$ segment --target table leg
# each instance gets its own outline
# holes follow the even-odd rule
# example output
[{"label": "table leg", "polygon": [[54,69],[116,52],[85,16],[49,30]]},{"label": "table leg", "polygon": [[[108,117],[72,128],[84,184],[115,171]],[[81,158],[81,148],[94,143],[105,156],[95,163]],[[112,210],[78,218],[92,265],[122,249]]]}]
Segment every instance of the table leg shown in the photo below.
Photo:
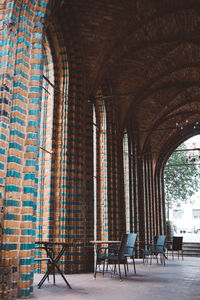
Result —
[{"label": "table leg", "polygon": [[47,271],[41,280],[38,284],[38,289],[42,286],[44,282],[47,278],[49,276],[50,272],[48,269]]},{"label": "table leg", "polygon": [[47,271],[41,280],[38,285],[38,288],[40,288],[49,275],[51,271],[52,270],[53,270],[54,282],[54,286],[55,284],[55,266],[56,268],[69,288],[71,288],[70,284],[69,283],[66,279],[64,275],[62,273],[57,263],[60,259],[66,249],[64,248],[63,247],[55,259],[53,257],[50,252],[46,248],[47,255],[49,256],[50,260],[49,264],[50,264]]},{"label": "table leg", "polygon": [[72,289],[70,285],[63,274],[60,269],[57,265],[58,264],[54,264],[54,266],[55,266],[62,277],[63,279],[70,289]]}]

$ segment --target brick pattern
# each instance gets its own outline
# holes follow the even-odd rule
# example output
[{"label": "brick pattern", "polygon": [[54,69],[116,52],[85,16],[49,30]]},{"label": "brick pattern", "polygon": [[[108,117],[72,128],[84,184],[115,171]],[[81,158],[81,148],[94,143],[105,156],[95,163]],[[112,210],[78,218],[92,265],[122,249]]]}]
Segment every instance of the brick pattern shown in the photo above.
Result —
[{"label": "brick pattern", "polygon": [[[11,284],[8,293],[15,297],[18,291],[19,296],[28,296],[32,290],[33,271],[32,264],[34,251],[34,217],[35,177],[30,178],[29,174],[35,174],[36,153],[37,133],[35,125],[30,125],[31,122],[37,122],[38,114],[38,104],[32,99],[39,99],[40,87],[40,80],[31,77],[37,75],[41,68],[41,52],[38,59],[38,49],[37,45],[41,44],[43,27],[40,23],[41,16],[45,14],[46,6],[44,0],[37,8],[37,13],[35,10],[36,1],[30,1],[29,7],[19,1],[11,2],[7,1],[5,4],[5,20],[4,24],[7,35],[2,38],[6,47],[8,56],[5,54],[6,69],[2,70],[6,79],[6,96],[7,98],[10,93],[10,108],[7,107],[7,116],[10,126],[6,139],[8,144],[6,153],[7,157],[5,189],[4,204],[4,220],[3,224],[4,232],[2,243],[2,263],[6,266],[12,266],[13,273],[12,276],[18,279],[17,285]],[[37,30],[33,31],[33,24],[37,24]],[[5,115],[1,120],[5,122]],[[33,66],[32,72],[28,73]]]}]

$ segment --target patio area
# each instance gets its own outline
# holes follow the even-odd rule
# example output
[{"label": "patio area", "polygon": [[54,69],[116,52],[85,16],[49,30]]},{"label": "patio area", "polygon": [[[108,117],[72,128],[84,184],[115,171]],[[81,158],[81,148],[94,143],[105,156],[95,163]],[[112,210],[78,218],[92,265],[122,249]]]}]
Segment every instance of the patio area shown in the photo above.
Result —
[{"label": "patio area", "polygon": [[66,275],[72,289],[69,289],[64,282],[60,275],[56,275],[56,287],[52,283],[52,276],[50,276],[50,282],[46,281],[40,290],[36,287],[42,276],[43,275],[35,274],[34,281],[34,292],[31,299],[44,300],[81,300],[88,299],[93,300],[97,299],[112,300],[132,299],[147,300],[195,300],[200,299],[200,258],[194,257],[185,257],[183,261],[178,259],[172,260],[170,257],[165,266],[159,264],[157,265],[155,260],[152,265],[144,265],[140,259],[136,260],[136,266],[137,274],[134,275],[133,267],[131,265],[128,277],[120,281],[118,275],[111,278],[110,273],[105,274],[104,277],[99,272],[97,275],[97,279],[95,280],[92,273],[86,274],[80,274]]}]

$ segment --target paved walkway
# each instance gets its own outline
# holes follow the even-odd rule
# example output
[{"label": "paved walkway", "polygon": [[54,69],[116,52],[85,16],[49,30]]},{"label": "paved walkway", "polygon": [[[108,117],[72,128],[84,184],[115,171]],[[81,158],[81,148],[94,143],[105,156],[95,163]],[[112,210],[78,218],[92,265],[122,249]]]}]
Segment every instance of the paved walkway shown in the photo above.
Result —
[{"label": "paved walkway", "polygon": [[142,300],[200,300],[200,258],[189,257],[185,257],[183,261],[178,259],[172,260],[171,258],[167,261],[165,266],[159,264],[158,266],[154,260],[153,265],[143,265],[141,260],[136,260],[137,275],[134,275],[132,266],[130,266],[131,271],[127,279],[120,281],[118,276],[111,278],[108,272],[103,278],[102,274],[97,274],[97,279],[93,279],[93,274],[79,274],[67,275],[68,280],[72,286],[71,290],[67,287],[61,277],[62,276],[57,275],[56,280],[56,286],[53,286],[51,277],[49,284],[46,280],[41,289],[37,289],[37,285],[42,275],[35,275],[34,292],[31,299],[42,300],[114,300],[135,300],[133,299]]}]

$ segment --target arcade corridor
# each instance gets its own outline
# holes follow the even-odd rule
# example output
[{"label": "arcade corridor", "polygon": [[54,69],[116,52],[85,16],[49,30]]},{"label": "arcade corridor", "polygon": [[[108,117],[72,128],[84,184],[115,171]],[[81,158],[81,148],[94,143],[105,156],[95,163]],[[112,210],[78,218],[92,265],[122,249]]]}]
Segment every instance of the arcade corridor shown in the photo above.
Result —
[{"label": "arcade corridor", "polygon": [[[59,242],[70,244],[68,251],[59,262],[62,273],[89,273],[93,271],[94,254],[88,244],[91,240],[119,240],[124,232],[136,232],[138,241],[149,242],[157,235],[166,233],[165,204],[163,172],[166,161],[175,148],[188,138],[200,133],[200,103],[199,99],[200,85],[200,4],[198,0],[50,0],[0,0],[0,7],[0,272],[1,276],[0,289],[2,299],[34,296],[34,275],[44,271],[45,264],[39,265],[33,259],[45,255],[42,251],[35,249],[36,241],[49,241],[54,243],[53,252],[57,255]],[[137,249],[136,257],[141,257],[141,249]]]}]

